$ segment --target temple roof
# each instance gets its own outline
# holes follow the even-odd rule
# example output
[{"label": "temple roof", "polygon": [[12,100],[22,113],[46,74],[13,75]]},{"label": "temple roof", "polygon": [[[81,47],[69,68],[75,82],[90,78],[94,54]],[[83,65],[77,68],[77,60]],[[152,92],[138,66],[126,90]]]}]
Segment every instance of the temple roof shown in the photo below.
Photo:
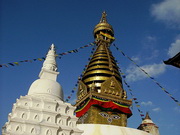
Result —
[{"label": "temple roof", "polygon": [[180,68],[180,52],[173,57],[163,62],[165,63],[165,64],[174,66],[178,68]]}]

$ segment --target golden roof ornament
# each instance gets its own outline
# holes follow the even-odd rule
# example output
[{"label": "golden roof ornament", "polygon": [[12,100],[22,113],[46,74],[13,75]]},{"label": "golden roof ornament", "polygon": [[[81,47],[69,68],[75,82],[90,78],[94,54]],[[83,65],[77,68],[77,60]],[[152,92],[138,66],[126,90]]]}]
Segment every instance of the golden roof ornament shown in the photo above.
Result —
[{"label": "golden roof ornament", "polygon": [[99,24],[96,25],[93,32],[95,38],[96,38],[98,33],[99,35],[101,31],[102,34],[102,32],[107,35],[109,35],[109,37],[112,36],[110,37],[114,37],[114,31],[111,25],[107,22],[107,17],[106,19],[107,15],[105,11],[102,13],[102,16],[100,20]]},{"label": "golden roof ornament", "polygon": [[100,22],[101,23],[107,23],[106,15],[107,17],[107,15],[105,11],[102,13],[102,16]]}]

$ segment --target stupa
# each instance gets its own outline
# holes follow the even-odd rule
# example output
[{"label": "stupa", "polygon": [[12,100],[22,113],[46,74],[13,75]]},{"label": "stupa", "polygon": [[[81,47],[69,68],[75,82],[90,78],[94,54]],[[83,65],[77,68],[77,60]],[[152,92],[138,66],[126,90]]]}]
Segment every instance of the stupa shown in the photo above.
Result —
[{"label": "stupa", "polygon": [[159,132],[158,127],[151,119],[148,112],[147,111],[145,118],[144,119],[138,128],[139,129],[152,134],[153,135],[159,135]]},{"label": "stupa", "polygon": [[96,44],[96,48],[92,57],[82,77],[79,81],[79,85],[77,95],[76,108],[77,106],[76,112],[76,116],[79,117],[78,124],[78,128],[84,131],[82,135],[151,135],[144,131],[132,128],[127,127],[127,120],[132,114],[131,110],[129,109],[132,104],[132,100],[128,100],[126,92],[123,88],[122,79],[114,58],[110,50],[110,46],[115,39],[114,36],[114,31],[111,25],[107,21],[107,17],[106,19],[107,13],[103,12],[99,23],[95,27],[93,32]]},{"label": "stupa", "polygon": [[12,112],[8,116],[8,122],[6,122],[2,130],[2,135],[81,135],[82,131],[76,127],[77,118],[74,114],[75,107],[70,104],[63,101],[63,91],[61,85],[56,81],[58,76],[59,72],[57,72],[57,66],[55,58],[56,58],[56,54],[54,45],[52,44],[48,52],[42,68],[38,79],[32,83],[29,89],[28,94],[17,99],[15,104],[13,104]]}]

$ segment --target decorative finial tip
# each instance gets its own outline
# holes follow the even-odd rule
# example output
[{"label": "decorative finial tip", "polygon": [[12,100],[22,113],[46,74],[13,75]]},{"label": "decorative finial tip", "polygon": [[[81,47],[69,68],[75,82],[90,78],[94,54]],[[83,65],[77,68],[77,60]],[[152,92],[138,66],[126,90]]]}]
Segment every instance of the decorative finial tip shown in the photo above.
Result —
[{"label": "decorative finial tip", "polygon": [[100,22],[101,23],[107,23],[106,15],[107,17],[106,11],[103,11],[102,16]]},{"label": "decorative finial tip", "polygon": [[50,50],[55,50],[55,46],[52,42],[51,48],[50,46]]},{"label": "decorative finial tip", "polygon": [[107,15],[106,11],[104,10],[102,14]]},{"label": "decorative finial tip", "polygon": [[151,121],[150,115],[149,117],[149,112],[146,112],[145,120],[146,119],[150,119]]}]

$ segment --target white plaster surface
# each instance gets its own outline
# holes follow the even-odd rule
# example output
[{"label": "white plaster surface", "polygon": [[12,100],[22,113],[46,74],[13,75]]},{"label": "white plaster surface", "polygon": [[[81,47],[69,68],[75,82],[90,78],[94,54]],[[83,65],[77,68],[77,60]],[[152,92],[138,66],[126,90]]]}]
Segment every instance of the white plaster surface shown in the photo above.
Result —
[{"label": "white plaster surface", "polygon": [[82,131],[77,128],[76,123],[78,119],[74,114],[75,108],[71,104],[63,102],[63,91],[60,84],[56,80],[59,72],[57,72],[56,57],[54,45],[51,45],[51,47],[44,62],[38,79],[32,83],[29,90],[28,95],[22,96],[18,99],[16,101],[13,105],[12,112],[8,116],[8,122],[6,122],[2,129],[2,135],[81,135]]},{"label": "white plaster surface", "polygon": [[63,100],[63,91],[61,85],[56,81],[58,76],[59,72],[57,72],[56,58],[56,54],[54,45],[52,43],[50,50],[49,50],[45,60],[43,64],[43,66],[40,72],[39,77],[40,78],[35,81],[34,81],[30,87],[28,94],[29,95],[37,96],[41,96],[53,98],[59,100],[57,99]]},{"label": "white plaster surface", "polygon": [[81,135],[152,135],[148,133],[137,129],[125,127],[115,126],[111,125],[95,124],[78,124],[77,126],[79,129],[84,131],[85,132]]},{"label": "white plaster surface", "polygon": [[22,96],[18,99],[17,99],[15,104],[13,104],[12,112],[9,114],[8,118],[8,122],[6,122],[2,130],[2,135],[81,135],[82,131],[77,128],[76,123],[78,119],[74,114],[75,107],[68,103],[66,103],[61,100],[56,100],[54,99],[41,96],[37,96],[25,95],[27,96]]},{"label": "white plaster surface", "polygon": [[41,96],[41,95],[49,97],[56,99],[61,99],[62,101],[64,97],[63,96],[63,91],[61,85],[57,82],[53,80],[43,79],[39,79],[35,81],[34,81],[30,87],[28,94],[28,95],[32,95]]}]

